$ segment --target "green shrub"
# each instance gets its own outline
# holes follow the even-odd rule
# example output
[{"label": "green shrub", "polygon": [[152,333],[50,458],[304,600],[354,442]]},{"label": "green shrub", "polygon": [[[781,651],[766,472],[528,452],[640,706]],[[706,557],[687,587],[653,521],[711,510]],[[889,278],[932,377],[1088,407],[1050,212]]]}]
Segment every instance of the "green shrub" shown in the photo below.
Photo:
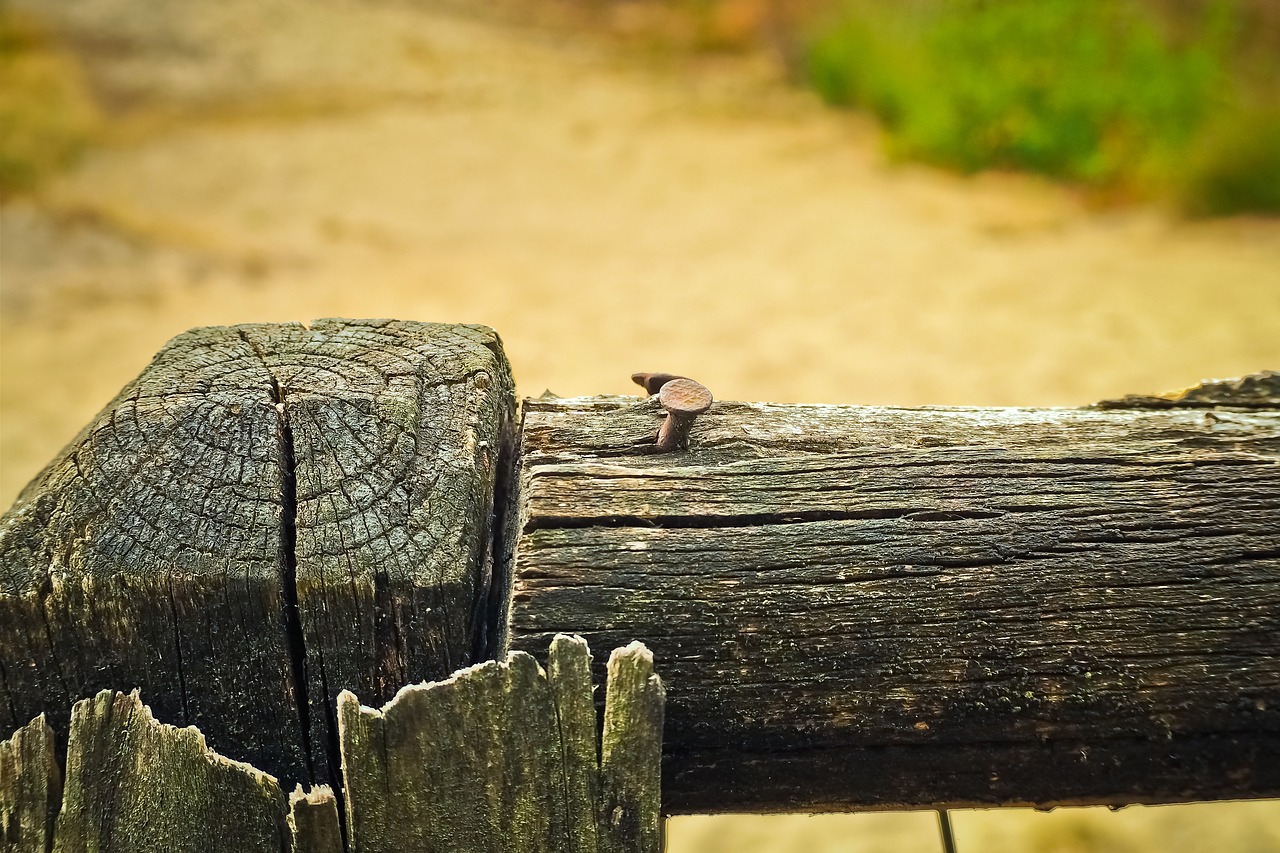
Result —
[{"label": "green shrub", "polygon": [[76,62],[68,55],[54,48],[39,27],[31,21],[8,10],[0,9],[0,194],[29,191],[50,175],[72,162],[89,140],[97,125],[98,115]]},{"label": "green shrub", "polygon": [[[891,152],[967,171],[991,167],[1028,169],[1090,184],[1170,191],[1174,186],[1246,199],[1234,189],[1233,162],[1247,151],[1248,168],[1274,175],[1280,148],[1261,139],[1225,139],[1208,146],[1202,139],[1238,97],[1231,59],[1237,32],[1236,6],[1228,2],[1210,2],[1189,35],[1176,40],[1160,17],[1135,0],[916,0],[895,5],[855,2],[817,32],[807,46],[807,65],[811,83],[830,103],[870,109],[886,124]],[[1187,180],[1189,152],[1202,148],[1203,179]],[[1214,210],[1233,206],[1215,202]]]},{"label": "green shrub", "polygon": [[1206,134],[1201,146],[1189,157],[1181,192],[1184,207],[1196,214],[1219,215],[1253,212],[1280,214],[1280,109],[1273,107],[1268,110],[1246,111],[1216,126]]}]

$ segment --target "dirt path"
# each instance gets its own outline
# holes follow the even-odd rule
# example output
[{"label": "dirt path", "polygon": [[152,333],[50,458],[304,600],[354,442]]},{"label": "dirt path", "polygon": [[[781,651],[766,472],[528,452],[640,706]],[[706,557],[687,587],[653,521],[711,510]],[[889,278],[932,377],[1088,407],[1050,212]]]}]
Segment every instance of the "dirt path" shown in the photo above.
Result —
[{"label": "dirt path", "polygon": [[170,336],[192,325],[329,315],[388,316],[487,323],[503,334],[524,392],[584,393],[626,390],[633,369],[664,368],[697,374],[723,398],[916,404],[1068,404],[1280,364],[1280,222],[1177,225],[1150,211],[1090,215],[1067,192],[1017,178],[964,179],[881,163],[871,129],[780,85],[764,63],[749,60],[660,71],[615,58],[601,45],[466,16],[430,5],[269,2],[150,4],[125,0],[69,0],[49,8],[79,44],[104,100],[129,115],[120,139],[49,188],[42,207],[12,204],[3,212],[3,471],[0,500],[9,501],[23,482]]},{"label": "dirt path", "polygon": [[[752,58],[659,68],[615,56],[603,44],[462,13],[446,5],[377,2],[62,0],[29,4],[70,34],[116,122],[112,139],[33,202],[12,203],[1,214],[3,313],[0,323],[0,503],[7,505],[38,468],[174,334],[190,326],[337,315],[481,322],[501,331],[524,393],[626,392],[634,369],[666,369],[697,375],[723,399],[918,404],[1069,404],[1280,365],[1280,221],[1178,225],[1153,210],[1090,213],[1068,192],[1027,179],[997,176],[968,180],[880,161],[873,129],[780,84],[769,63]],[[671,850],[749,849],[750,823],[704,831],[686,821],[673,827]],[[807,850],[823,850],[826,823],[789,821]],[[902,825],[931,845],[931,818],[917,815]]]}]

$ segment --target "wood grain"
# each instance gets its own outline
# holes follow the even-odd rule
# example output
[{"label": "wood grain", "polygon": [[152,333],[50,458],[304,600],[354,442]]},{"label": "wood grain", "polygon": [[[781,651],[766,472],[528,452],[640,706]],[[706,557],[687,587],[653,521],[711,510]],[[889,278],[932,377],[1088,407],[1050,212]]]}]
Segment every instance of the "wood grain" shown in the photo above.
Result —
[{"label": "wood grain", "polygon": [[73,707],[67,752],[65,797],[53,752],[53,732],[41,716],[0,745],[0,842],[15,853],[225,853],[324,853],[428,850],[437,853],[661,853],[660,768],[664,693],[649,652],[639,643],[615,650],[609,659],[603,734],[598,737],[589,648],[581,638],[557,636],[550,647],[548,671],[523,652],[463,669],[446,680],[407,687],[381,710],[364,707],[350,691],[340,694],[342,761],[347,784],[343,827],[334,790],[322,785],[307,791],[298,785],[287,801],[273,776],[210,751],[198,728],[169,726],[156,720],[137,695],[105,691]]},{"label": "wood grain", "polygon": [[220,853],[233,850],[245,853],[277,853],[289,849],[290,835],[285,819],[286,801],[274,777],[209,751],[200,732],[193,728],[178,728],[157,722],[135,693],[128,695],[104,691],[93,698],[76,703],[72,716],[67,760],[65,793],[54,836],[53,853]]},{"label": "wood grain", "polygon": [[665,705],[665,689],[654,672],[653,655],[642,643],[634,642],[614,650],[607,664],[607,688],[600,748],[600,791],[601,853],[628,853],[635,850],[660,851],[663,847],[660,786],[654,782],[660,778]]},{"label": "wood grain", "polygon": [[0,849],[17,853],[48,853],[52,845],[55,820],[61,798],[62,772],[56,761],[54,733],[42,714],[17,731],[8,739],[0,743]]},{"label": "wood grain", "polygon": [[495,333],[485,328],[391,321],[324,320],[313,323],[197,329],[175,338],[28,487],[0,523],[0,733],[12,731],[42,710],[65,738],[70,703],[103,688],[141,691],[162,721],[198,724],[218,749],[291,781],[338,780],[333,696],[348,687],[379,703],[413,680],[442,677],[483,656],[490,597],[493,500],[499,457],[510,437],[514,400],[510,373]]},{"label": "wood grain", "polygon": [[663,690],[647,650],[638,645],[615,651],[609,665],[603,762],[592,709],[589,649],[580,638],[554,637],[546,672],[524,652],[471,667],[444,681],[406,688],[381,710],[364,707],[348,692],[338,698],[346,788],[347,820],[351,853],[389,853],[410,850],[508,853],[659,853],[661,848],[659,799]]},{"label": "wood grain", "polygon": [[288,822],[291,833],[293,853],[344,853],[345,849],[336,798],[332,789],[325,784],[306,792],[299,784],[289,798],[289,813]]},{"label": "wood grain", "polygon": [[695,423],[687,453],[655,454],[651,445],[662,414],[650,399],[526,400],[519,475],[521,499],[508,520],[515,548],[508,642],[513,649],[541,650],[555,632],[578,632],[598,647],[638,638],[652,649],[668,687],[663,806],[668,812],[812,810],[952,805],[1161,802],[1280,795],[1280,413],[1259,408],[1073,409],[920,409],[720,403]]}]

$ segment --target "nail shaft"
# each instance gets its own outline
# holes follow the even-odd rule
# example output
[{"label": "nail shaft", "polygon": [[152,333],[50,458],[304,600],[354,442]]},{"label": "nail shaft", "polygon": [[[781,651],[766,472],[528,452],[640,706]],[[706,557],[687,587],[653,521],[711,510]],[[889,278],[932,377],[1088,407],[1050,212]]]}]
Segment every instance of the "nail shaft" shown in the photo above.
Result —
[{"label": "nail shaft", "polygon": [[659,429],[656,445],[659,452],[672,452],[684,444],[693,421],[697,415],[707,411],[714,402],[711,392],[704,386],[688,378],[674,378],[662,384],[658,393],[658,402],[668,414]]}]

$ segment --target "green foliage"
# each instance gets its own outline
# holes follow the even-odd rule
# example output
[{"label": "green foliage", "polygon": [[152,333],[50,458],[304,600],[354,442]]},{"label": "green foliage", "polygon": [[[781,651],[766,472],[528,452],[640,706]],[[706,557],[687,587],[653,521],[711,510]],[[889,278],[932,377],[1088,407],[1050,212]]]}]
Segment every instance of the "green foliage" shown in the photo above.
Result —
[{"label": "green foliage", "polygon": [[0,194],[29,191],[50,175],[72,162],[89,140],[97,125],[98,115],[76,63],[71,57],[55,48],[35,23],[7,9],[0,9]]},{"label": "green foliage", "polygon": [[[1215,193],[1215,201],[1200,206],[1217,211],[1253,209],[1271,197],[1251,185],[1239,168],[1273,177],[1280,166],[1280,146],[1251,125],[1251,114],[1239,113],[1235,134],[1208,145],[1204,140],[1235,100],[1237,83],[1230,59],[1238,34],[1236,6],[1229,2],[1210,2],[1189,36],[1176,40],[1159,17],[1135,0],[1001,0],[917,0],[896,5],[854,2],[816,34],[807,48],[809,80],[831,104],[869,108],[887,125],[892,153],[967,171],[991,167],[1028,169],[1094,185],[1174,192],[1193,202],[1203,192]],[[1206,173],[1188,176],[1188,160],[1195,151],[1203,151],[1195,163]]]},{"label": "green foliage", "polygon": [[1183,205],[1195,214],[1214,215],[1257,212],[1280,214],[1280,108],[1272,107],[1242,113],[1222,123],[1207,133],[1202,145],[1192,155],[1182,188]]}]

